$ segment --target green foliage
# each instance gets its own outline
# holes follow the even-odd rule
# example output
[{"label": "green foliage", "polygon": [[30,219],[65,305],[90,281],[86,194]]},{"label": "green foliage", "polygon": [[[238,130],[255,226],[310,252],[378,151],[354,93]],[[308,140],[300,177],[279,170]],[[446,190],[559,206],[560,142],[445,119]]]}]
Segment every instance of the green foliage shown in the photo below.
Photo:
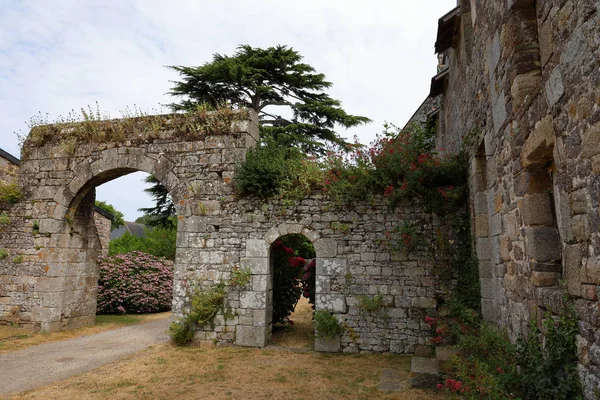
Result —
[{"label": "green foliage", "polygon": [[235,286],[241,288],[245,287],[250,281],[252,277],[252,272],[250,268],[246,267],[240,268],[236,266],[232,270],[230,282],[230,286]]},{"label": "green foliage", "polygon": [[24,256],[22,255],[18,255],[14,257],[12,261],[17,264],[19,264],[23,262],[24,260]]},{"label": "green foliage", "polygon": [[467,399],[513,399],[534,400],[553,399],[562,400],[583,398],[577,371],[577,357],[575,339],[578,332],[577,324],[572,305],[567,304],[559,317],[553,317],[548,314],[543,322],[543,335],[533,320],[528,335],[519,337],[516,346],[511,344],[505,333],[496,328],[481,322],[477,313],[455,302],[451,307],[449,316],[441,319],[427,317],[424,321],[433,328],[438,336],[431,339],[434,344],[454,344],[459,351],[459,355],[451,360],[449,378],[444,384],[437,385],[439,389],[456,393]]},{"label": "green foliage", "polygon": [[0,225],[9,225],[11,221],[9,216],[5,213],[1,213],[0,216]]},{"label": "green foliage", "polygon": [[225,284],[222,283],[206,288],[196,288],[191,297],[191,309],[180,319],[172,323],[169,328],[172,341],[177,344],[181,345],[189,343],[193,338],[196,327],[201,327],[208,324],[212,326],[214,319],[218,313],[224,309],[225,293]]},{"label": "green foliage", "polygon": [[2,260],[8,257],[9,253],[4,249],[0,249],[0,260]]},{"label": "green foliage", "polygon": [[3,203],[13,204],[17,202],[23,198],[24,194],[21,187],[17,183],[0,180],[0,205]]},{"label": "green foliage", "polygon": [[160,227],[168,229],[174,229],[176,225],[176,221],[173,217],[175,214],[175,207],[166,187],[160,183],[161,182],[152,175],[148,175],[144,180],[144,181],[153,185],[149,188],[143,190],[150,195],[156,204],[154,207],[146,208],[140,208],[137,210],[142,212],[147,216],[146,223],[148,226],[155,227]]},{"label": "green foliage", "polygon": [[519,338],[517,345],[517,357],[521,370],[521,387],[524,399],[555,399],[562,400],[583,398],[582,391],[577,371],[577,359],[576,337],[578,330],[577,321],[572,303],[567,303],[560,315],[556,317],[546,314],[543,323],[543,334],[538,329],[536,323],[532,321],[528,336]]},{"label": "green foliage", "polygon": [[322,310],[314,312],[314,317],[316,332],[316,336],[320,338],[333,339],[341,335],[344,329],[337,319],[330,312]]},{"label": "green foliage", "polygon": [[35,235],[39,234],[39,227],[40,229],[39,223],[38,221],[34,221],[32,227],[32,233]]},{"label": "green foliage", "polygon": [[95,203],[96,206],[113,215],[113,219],[111,223],[111,230],[119,227],[124,225],[125,221],[124,220],[124,214],[114,208],[114,206],[103,201],[96,200]]},{"label": "green foliage", "polygon": [[127,232],[122,236],[109,242],[109,255],[126,254],[133,251],[140,251],[158,257],[163,257],[174,262],[176,251],[176,239],[177,233],[176,229],[169,229],[158,227],[150,229],[146,228],[144,237],[137,237]]},{"label": "green foliage", "polygon": [[372,298],[367,296],[361,295],[357,297],[359,301],[358,308],[363,311],[371,313],[379,310],[385,307],[383,296],[379,294],[372,297]]},{"label": "green foliage", "polygon": [[[208,104],[215,106],[224,102],[242,108],[254,109],[258,114],[261,127],[261,136],[274,138],[284,147],[300,147],[310,153],[322,152],[327,142],[343,146],[349,145],[334,130],[336,124],[346,128],[370,122],[366,117],[349,115],[341,108],[341,104],[323,91],[331,86],[323,74],[314,73],[314,68],[307,64],[301,63],[302,57],[299,53],[285,46],[270,47],[266,49],[254,48],[248,45],[241,45],[232,56],[215,54],[212,61],[198,67],[170,66],[170,68],[180,73],[182,81],[175,81],[170,94],[185,97],[182,102],[169,104],[176,111],[193,109],[199,104]],[[276,107],[284,107],[288,113],[293,115],[290,119],[282,118]]]}]

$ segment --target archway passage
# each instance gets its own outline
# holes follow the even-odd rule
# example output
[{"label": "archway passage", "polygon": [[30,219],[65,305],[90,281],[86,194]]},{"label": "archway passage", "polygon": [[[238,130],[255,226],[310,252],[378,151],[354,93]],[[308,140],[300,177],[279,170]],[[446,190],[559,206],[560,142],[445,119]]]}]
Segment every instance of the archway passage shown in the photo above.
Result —
[{"label": "archway passage", "polygon": [[270,250],[270,262],[273,282],[272,321],[272,336],[269,344],[292,348],[313,347],[314,341],[314,332],[313,315],[315,300],[316,268],[316,253],[313,245],[305,236],[296,234],[282,236],[272,244]]}]

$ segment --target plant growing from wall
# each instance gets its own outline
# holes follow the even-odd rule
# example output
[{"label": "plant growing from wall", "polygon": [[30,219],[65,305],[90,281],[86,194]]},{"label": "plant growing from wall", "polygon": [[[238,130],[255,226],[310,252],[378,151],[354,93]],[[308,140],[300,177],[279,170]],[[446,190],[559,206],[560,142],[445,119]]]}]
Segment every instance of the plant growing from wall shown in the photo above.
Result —
[{"label": "plant growing from wall", "polygon": [[359,300],[358,306],[359,310],[370,313],[383,309],[385,306],[384,299],[381,294],[378,294],[372,297],[363,295],[357,296],[358,302]]},{"label": "plant growing from wall", "polygon": [[[122,119],[111,119],[108,115],[102,114],[96,103],[96,110],[81,108],[80,113],[72,111],[65,117],[60,116],[52,123],[46,115],[39,114],[31,118],[28,125],[31,130],[30,134],[23,142],[23,150],[26,154],[29,148],[39,147],[48,144],[60,144],[67,153],[76,148],[79,143],[96,143],[121,142],[127,139],[144,140],[158,138],[162,132],[169,131],[176,137],[183,139],[196,139],[201,136],[231,134],[234,122],[247,120],[249,116],[248,112],[244,110],[235,110],[227,105],[221,105],[207,107],[200,104],[184,113],[176,113],[157,115],[151,115],[136,108],[132,111],[127,108],[122,114]],[[131,136],[131,132],[136,132],[136,137]],[[177,126],[176,131],[171,128]]]},{"label": "plant growing from wall", "polygon": [[0,249],[0,260],[2,260],[8,257],[9,253],[4,249]]},{"label": "plant growing from wall", "polygon": [[189,343],[193,340],[194,333],[197,327],[202,327],[206,325],[213,325],[215,318],[220,311],[224,314],[225,300],[225,284],[222,282],[210,287],[196,288],[191,297],[191,306],[189,311],[180,319],[171,323],[169,330],[170,336],[174,343],[181,345]]},{"label": "plant growing from wall", "polygon": [[9,216],[5,213],[1,213],[0,216],[0,225],[9,225],[11,221]]},{"label": "plant growing from wall", "polygon": [[330,312],[322,310],[314,312],[314,317],[316,336],[317,338],[333,339],[339,337],[344,331],[343,327],[335,316],[330,313]]},{"label": "plant growing from wall", "polygon": [[116,209],[114,206],[103,201],[96,200],[94,205],[106,211],[111,214],[113,218],[111,222],[111,231],[119,227],[124,225],[125,221],[124,220],[124,214]]},{"label": "plant growing from wall", "polygon": [[243,288],[250,283],[252,276],[252,270],[248,267],[243,267],[241,268],[236,266],[232,269],[230,281],[229,280],[230,285],[239,288]]}]

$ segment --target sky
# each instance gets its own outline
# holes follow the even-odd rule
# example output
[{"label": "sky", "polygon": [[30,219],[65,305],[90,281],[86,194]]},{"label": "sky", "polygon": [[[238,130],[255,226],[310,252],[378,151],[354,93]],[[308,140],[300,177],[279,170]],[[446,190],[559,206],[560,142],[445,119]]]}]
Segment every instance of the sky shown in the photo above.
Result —
[{"label": "sky", "polygon": [[[121,115],[119,111],[135,107],[150,112],[173,100],[167,93],[178,74],[164,67],[168,65],[198,66],[211,60],[214,53],[232,54],[240,43],[256,47],[267,47],[280,44],[290,46],[304,56],[303,62],[311,65],[334,84],[328,93],[341,101],[344,109],[351,114],[367,116],[374,121],[368,125],[337,132],[349,139],[356,135],[361,143],[369,144],[387,121],[403,126],[429,93],[430,78],[437,73],[434,46],[438,19],[457,5],[455,0],[374,0],[368,1],[340,0],[231,0],[227,1],[181,0],[0,0],[0,148],[19,157],[18,133],[25,135],[29,132],[28,123],[32,117],[41,116],[51,122],[73,110],[89,106],[115,118]],[[97,199],[107,201],[124,213],[127,220],[133,220],[140,215],[138,208],[152,206],[152,201],[143,191],[145,174],[137,172],[97,187]]]}]

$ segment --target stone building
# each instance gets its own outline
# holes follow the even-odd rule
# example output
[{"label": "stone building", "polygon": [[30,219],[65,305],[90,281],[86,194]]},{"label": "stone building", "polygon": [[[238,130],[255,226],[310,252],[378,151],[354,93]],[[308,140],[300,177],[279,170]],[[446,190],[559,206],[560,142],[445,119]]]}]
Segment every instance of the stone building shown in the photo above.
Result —
[{"label": "stone building", "polygon": [[545,312],[559,313],[565,291],[574,302],[580,330],[577,340],[579,356],[579,372],[588,398],[596,398],[593,391],[600,387],[600,303],[598,299],[600,280],[600,9],[598,0],[499,0],[489,1],[461,0],[456,8],[441,18],[435,47],[444,67],[431,81],[431,95],[440,97],[437,145],[452,154],[465,149],[470,155],[471,206],[482,292],[482,312],[487,320],[497,322],[508,331],[512,339],[528,329],[529,320],[542,318]]}]

